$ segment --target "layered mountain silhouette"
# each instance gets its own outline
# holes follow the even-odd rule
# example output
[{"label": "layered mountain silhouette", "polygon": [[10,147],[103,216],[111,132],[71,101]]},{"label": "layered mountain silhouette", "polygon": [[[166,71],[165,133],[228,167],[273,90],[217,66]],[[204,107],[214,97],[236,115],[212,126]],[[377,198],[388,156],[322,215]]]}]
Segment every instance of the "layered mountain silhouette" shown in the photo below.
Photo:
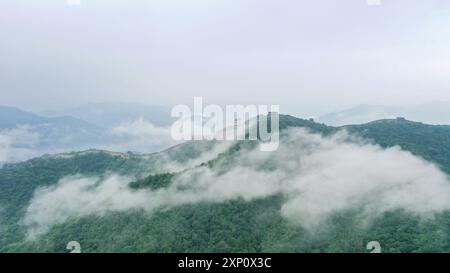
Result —
[{"label": "layered mountain silhouette", "polygon": [[450,124],[450,102],[431,102],[414,106],[403,107],[393,106],[371,105],[361,105],[338,112],[327,114],[319,117],[315,120],[329,125],[338,126],[353,124],[361,124],[382,119],[390,119],[398,117],[402,117],[411,120],[437,125],[441,124],[443,125]]}]

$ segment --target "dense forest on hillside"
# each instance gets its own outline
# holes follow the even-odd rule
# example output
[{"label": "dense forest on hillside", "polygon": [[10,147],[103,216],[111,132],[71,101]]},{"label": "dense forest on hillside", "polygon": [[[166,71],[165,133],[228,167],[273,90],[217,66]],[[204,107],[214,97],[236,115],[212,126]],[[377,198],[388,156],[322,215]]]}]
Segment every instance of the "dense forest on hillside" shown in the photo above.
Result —
[{"label": "dense forest on hillside", "polygon": [[[156,191],[170,186],[173,179],[183,174],[183,170],[163,170],[157,163],[168,157],[177,159],[182,166],[188,159],[200,156],[201,152],[211,147],[212,143],[205,143],[200,150],[193,144],[182,145],[165,152],[165,158],[157,154],[145,156],[131,154],[118,154],[101,151],[73,153],[68,156],[45,156],[22,163],[7,165],[0,169],[0,252],[67,252],[66,245],[69,241],[79,241],[83,252],[367,252],[366,245],[369,241],[380,241],[384,252],[450,252],[450,212],[444,212],[426,219],[400,210],[390,211],[361,226],[357,208],[337,213],[318,229],[310,230],[288,220],[280,214],[280,207],[285,197],[279,194],[250,201],[240,199],[214,203],[202,202],[179,206],[150,213],[139,208],[121,212],[112,211],[102,215],[92,215],[70,218],[66,222],[53,226],[48,232],[32,239],[26,239],[27,230],[22,221],[30,201],[36,189],[56,184],[61,178],[72,175],[103,176],[112,173],[136,177],[128,186],[133,191],[151,190]],[[292,127],[302,127],[315,133],[329,135],[344,129],[352,134],[384,147],[397,146],[436,164],[446,173],[450,173],[450,126],[434,126],[402,120],[386,120],[360,125],[337,128],[289,116],[281,116],[280,125],[282,130]],[[252,146],[253,142],[243,141],[234,144],[230,148],[213,159],[197,164],[201,167],[213,168],[218,165],[225,166],[234,160],[234,153]]]}]

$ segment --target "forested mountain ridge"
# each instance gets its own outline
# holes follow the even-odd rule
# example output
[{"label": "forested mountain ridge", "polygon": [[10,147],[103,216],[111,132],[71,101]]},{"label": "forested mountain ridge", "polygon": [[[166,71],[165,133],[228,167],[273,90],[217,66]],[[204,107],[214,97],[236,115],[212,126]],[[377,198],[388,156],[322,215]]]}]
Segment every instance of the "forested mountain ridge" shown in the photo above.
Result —
[{"label": "forested mountain ridge", "polygon": [[356,133],[364,138],[370,139],[383,147],[399,146],[403,149],[437,164],[448,173],[450,173],[450,126],[446,125],[430,125],[411,121],[401,118],[396,119],[382,120],[372,122],[362,125],[345,126],[341,127],[347,130],[351,133]]},{"label": "forested mountain ridge", "polygon": [[[25,240],[26,229],[22,220],[35,190],[39,187],[54,185],[63,177],[76,175],[93,176],[106,176],[111,172],[136,177],[129,185],[132,191],[149,190],[155,191],[169,187],[174,177],[183,175],[186,170],[223,166],[223,162],[235,161],[235,153],[250,144],[244,141],[229,144],[229,148],[218,150],[214,156],[202,158],[201,154],[212,148],[216,143],[188,143],[158,154],[144,155],[113,153],[102,151],[90,151],[44,157],[17,164],[11,164],[0,169],[0,193],[1,221],[0,250],[16,252],[28,251],[49,252],[64,252],[66,242],[73,240],[80,241],[85,252],[206,252],[210,251],[235,252],[284,251],[293,252],[364,252],[367,241],[381,240],[386,252],[449,252],[450,218],[449,213],[438,214],[434,219],[425,220],[400,210],[386,213],[368,227],[362,227],[356,224],[357,218],[352,210],[334,214],[327,222],[328,227],[313,235],[306,229],[282,217],[280,209],[284,196],[279,194],[247,201],[240,198],[217,203],[200,202],[149,213],[137,208],[124,211],[112,211],[105,214],[73,217],[61,224],[53,226],[50,231],[32,240]],[[324,135],[331,135],[344,129],[353,134],[384,147],[398,146],[438,165],[449,174],[450,150],[450,126],[432,126],[399,119],[379,121],[357,126],[333,127],[289,116],[280,116],[280,126],[283,131],[293,127],[300,127]],[[168,169],[162,168],[161,162],[180,163],[180,168]]]}]

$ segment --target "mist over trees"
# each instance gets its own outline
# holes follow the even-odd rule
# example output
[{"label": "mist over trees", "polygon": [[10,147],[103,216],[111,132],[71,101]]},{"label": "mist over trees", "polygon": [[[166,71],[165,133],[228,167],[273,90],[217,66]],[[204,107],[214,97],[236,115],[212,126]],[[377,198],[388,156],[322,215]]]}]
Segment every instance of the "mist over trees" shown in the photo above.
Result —
[{"label": "mist over trees", "polygon": [[[295,126],[307,129],[311,133],[294,135],[281,140],[296,146],[287,146],[291,154],[282,152],[273,160],[252,156],[253,143],[244,141],[219,149],[212,155],[205,155],[214,143],[190,144],[149,156],[93,151],[38,158],[24,163],[4,166],[0,171],[1,236],[1,250],[9,252],[65,252],[65,243],[74,240],[80,241],[84,252],[366,252],[365,245],[370,241],[376,240],[382,244],[383,252],[449,252],[450,213],[447,209],[446,189],[450,186],[447,179],[450,144],[443,139],[450,139],[450,129],[446,126],[433,126],[402,120],[388,120],[357,126],[344,127],[353,137],[341,139],[338,146],[333,138],[343,128],[336,128],[288,116],[281,116],[280,125],[285,133]],[[408,174],[419,179],[410,194],[419,207],[414,208],[414,203],[389,208],[371,216],[364,210],[365,204],[346,205],[332,211],[311,229],[305,216],[294,209],[305,207],[292,201],[292,187],[278,185],[277,174],[284,182],[278,171],[298,169],[291,162],[300,156],[299,151],[307,151],[306,156],[325,156],[326,161],[335,157],[332,150],[359,147],[355,152],[362,153],[360,149],[374,155],[380,154],[385,159],[405,153],[397,168],[390,170],[392,176],[403,178]],[[63,200],[73,211],[51,225],[30,239],[30,229],[37,228],[31,217],[30,205],[46,205],[47,200],[54,205],[58,198],[42,199],[63,189],[60,185],[71,185],[85,193]],[[373,159],[357,168],[348,167],[355,172],[341,178],[358,177],[357,172],[377,170]],[[332,190],[333,184],[323,184],[321,197],[308,203],[322,206],[328,202],[327,187]],[[112,173],[130,178],[117,181],[110,197],[104,194],[113,189],[104,184]],[[259,176],[244,177],[245,169],[232,169],[247,166],[259,170]],[[436,205],[422,211],[421,197],[431,201],[430,193]],[[56,212],[48,214],[57,217],[68,207],[64,203],[52,207]],[[389,191],[383,200],[372,200],[373,204],[392,204],[389,197],[396,192]],[[374,175],[371,181],[360,181],[368,187],[379,185]],[[414,172],[422,169],[427,173],[422,181]],[[98,203],[91,212],[79,208],[88,208],[93,199]],[[339,172],[330,172],[330,181],[339,180]],[[82,184],[76,184],[84,177],[96,178]],[[163,192],[173,193],[173,205]],[[214,184],[221,186],[220,196],[215,193]],[[60,180],[71,176],[75,179],[62,184]],[[407,166],[412,163],[419,164],[408,171]],[[344,184],[343,191],[351,189],[350,184]],[[309,195],[300,195],[300,202],[304,200]],[[173,169],[165,167],[171,165],[181,167]],[[419,157],[435,164],[431,166]],[[228,185],[230,189],[225,191],[222,185]],[[204,176],[210,172],[217,177]],[[406,193],[409,186],[398,193]],[[410,151],[415,157],[400,150]],[[116,203],[121,197],[125,196],[122,202]],[[310,163],[314,157],[307,157]]]}]

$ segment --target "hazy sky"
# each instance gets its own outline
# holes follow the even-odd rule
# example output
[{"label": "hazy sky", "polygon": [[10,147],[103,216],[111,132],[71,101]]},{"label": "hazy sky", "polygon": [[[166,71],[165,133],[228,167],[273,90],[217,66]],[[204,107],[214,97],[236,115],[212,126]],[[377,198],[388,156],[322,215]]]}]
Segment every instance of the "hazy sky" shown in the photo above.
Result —
[{"label": "hazy sky", "polygon": [[71,107],[90,102],[117,101],[172,105],[182,103],[191,103],[194,95],[202,95],[208,103],[280,104],[281,111],[299,115],[317,115],[362,103],[379,104],[412,104],[435,100],[450,100],[450,4],[448,0],[382,0],[382,6],[369,6],[366,0],[124,0],[81,0],[81,6],[68,6],[65,0],[0,0],[0,105],[13,105],[33,110],[56,109]]}]

